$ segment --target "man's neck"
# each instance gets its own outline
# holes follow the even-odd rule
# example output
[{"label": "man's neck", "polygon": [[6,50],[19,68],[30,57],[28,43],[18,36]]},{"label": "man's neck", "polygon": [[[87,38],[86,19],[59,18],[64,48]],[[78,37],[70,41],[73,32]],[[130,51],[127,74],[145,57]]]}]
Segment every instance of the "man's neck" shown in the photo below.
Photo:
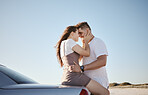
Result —
[{"label": "man's neck", "polygon": [[88,44],[89,43],[93,40],[94,36],[93,34],[93,37],[89,40]]}]

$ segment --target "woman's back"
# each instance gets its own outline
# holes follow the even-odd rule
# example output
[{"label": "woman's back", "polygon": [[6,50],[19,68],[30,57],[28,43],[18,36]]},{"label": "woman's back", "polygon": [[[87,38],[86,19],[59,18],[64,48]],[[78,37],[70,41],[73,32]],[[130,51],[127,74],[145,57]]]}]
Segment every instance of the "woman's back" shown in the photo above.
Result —
[{"label": "woman's back", "polygon": [[67,39],[67,40],[62,41],[60,51],[61,56],[63,64],[64,64],[64,66],[70,65],[74,65],[74,63],[72,62],[79,63],[78,61],[79,59],[79,54],[73,51],[72,48],[72,47],[76,45],[76,42],[75,41],[71,39]]},{"label": "woman's back", "polygon": [[73,65],[74,65],[74,62],[78,64],[79,64],[79,54],[73,51],[72,48],[72,47],[76,45],[76,42],[75,41],[71,39],[67,39],[67,40],[62,41],[60,51],[61,56],[63,64],[65,65],[63,65],[63,69],[62,84],[65,85],[69,85],[82,86],[86,86],[89,82],[90,80],[91,79],[82,73],[80,72],[71,72],[68,70],[68,66]]}]

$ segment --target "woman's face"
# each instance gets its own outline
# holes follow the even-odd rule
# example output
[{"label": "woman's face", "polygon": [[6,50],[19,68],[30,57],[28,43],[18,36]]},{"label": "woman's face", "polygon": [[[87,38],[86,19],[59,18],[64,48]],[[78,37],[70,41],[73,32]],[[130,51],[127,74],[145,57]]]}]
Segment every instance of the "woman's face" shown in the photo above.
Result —
[{"label": "woman's face", "polygon": [[73,41],[74,39],[77,43],[79,38],[78,30],[77,29],[74,33],[73,31]]}]

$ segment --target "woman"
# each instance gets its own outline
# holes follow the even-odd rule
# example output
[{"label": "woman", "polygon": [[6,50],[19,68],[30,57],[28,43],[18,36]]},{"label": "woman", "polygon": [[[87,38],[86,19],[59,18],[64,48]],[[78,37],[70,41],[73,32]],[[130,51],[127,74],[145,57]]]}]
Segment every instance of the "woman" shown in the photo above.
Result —
[{"label": "woman", "polygon": [[62,36],[58,42],[56,46],[57,48],[57,57],[62,68],[63,66],[64,68],[62,80],[62,85],[80,86],[84,86],[92,93],[96,95],[109,95],[109,91],[97,82],[91,79],[83,73],[79,72],[70,72],[68,68],[70,65],[79,64],[79,60],[80,56],[89,56],[90,50],[88,43],[91,37],[91,35],[86,35],[84,38],[84,48],[75,43],[78,41],[79,36],[78,32],[77,27],[73,26],[70,26],[66,28]]}]

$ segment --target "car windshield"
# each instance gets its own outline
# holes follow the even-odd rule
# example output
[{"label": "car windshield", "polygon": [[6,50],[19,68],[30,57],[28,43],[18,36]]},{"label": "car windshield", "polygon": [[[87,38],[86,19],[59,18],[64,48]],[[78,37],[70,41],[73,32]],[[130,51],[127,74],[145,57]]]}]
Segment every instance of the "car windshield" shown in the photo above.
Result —
[{"label": "car windshield", "polygon": [[30,84],[34,83],[38,83],[33,80],[19,73],[4,66],[0,66],[0,72],[4,73],[5,74],[10,78],[16,82],[16,83],[21,84],[25,84],[32,83]]}]

